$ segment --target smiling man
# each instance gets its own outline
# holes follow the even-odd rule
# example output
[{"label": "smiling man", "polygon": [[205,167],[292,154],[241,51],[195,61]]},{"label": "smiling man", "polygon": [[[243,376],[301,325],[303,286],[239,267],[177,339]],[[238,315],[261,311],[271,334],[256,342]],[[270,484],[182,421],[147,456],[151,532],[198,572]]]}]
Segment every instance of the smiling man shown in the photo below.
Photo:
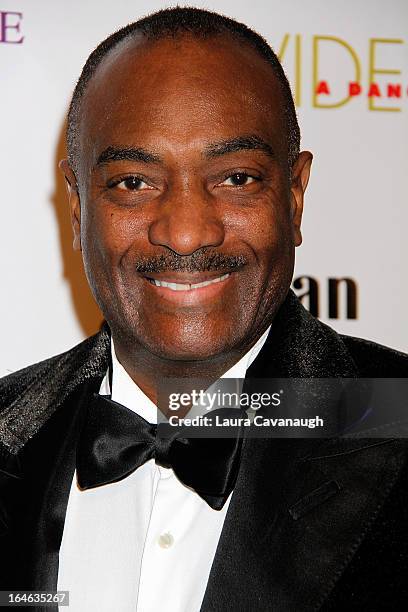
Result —
[{"label": "smiling man", "polygon": [[279,61],[263,39],[244,25],[203,10],[175,8],[162,11],[128,26],[106,39],[89,57],[74,92],[68,116],[68,158],[60,164],[67,180],[75,248],[81,250],[89,284],[107,322],[100,333],[67,352],[1,380],[0,444],[0,524],[4,569],[0,574],[2,590],[69,590],[71,611],[204,611],[251,610],[283,612],[298,610],[393,609],[406,590],[407,550],[397,517],[406,512],[406,445],[402,440],[358,438],[321,440],[256,439],[162,440],[156,433],[158,389],[163,378],[304,378],[407,377],[407,356],[366,341],[340,336],[307,313],[290,290],[296,248],[302,241],[300,226],[312,155],[299,149],[299,130],[290,89]]},{"label": "smiling man", "polygon": [[[170,374],[210,373],[217,378],[237,361],[264,332],[286,295],[292,276],[295,246],[301,243],[300,228],[304,190],[307,184],[312,156],[306,152],[298,155],[299,140],[293,103],[280,65],[271,66],[251,44],[239,45],[237,36],[209,35],[204,32],[198,37],[187,31],[177,38],[165,32],[164,16],[157,18],[150,37],[143,33],[142,25],[127,37],[122,34],[110,53],[97,57],[98,66],[78,89],[71,106],[69,134],[70,160],[62,164],[69,184],[76,247],[82,248],[86,272],[95,296],[111,328],[119,361],[147,395],[153,399],[157,373],[168,370]],[[164,28],[160,37],[154,35],[154,28]]]}]

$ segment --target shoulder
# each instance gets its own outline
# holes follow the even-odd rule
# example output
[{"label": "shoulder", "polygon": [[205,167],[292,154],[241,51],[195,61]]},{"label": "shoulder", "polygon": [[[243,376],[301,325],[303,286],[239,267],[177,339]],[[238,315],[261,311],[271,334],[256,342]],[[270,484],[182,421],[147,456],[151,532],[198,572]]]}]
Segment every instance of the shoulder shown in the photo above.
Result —
[{"label": "shoulder", "polygon": [[62,353],[51,357],[31,365],[5,376],[0,379],[0,401],[2,405],[7,396],[11,393],[16,394],[45,376],[57,370],[69,361],[75,360],[76,356],[82,354],[84,350],[93,343],[95,336],[91,336],[77,345]]},{"label": "shoulder", "polygon": [[344,335],[340,335],[341,340],[344,342],[359,371],[361,376],[370,377],[408,377],[408,354],[401,352],[389,347],[361,338]]},{"label": "shoulder", "polygon": [[109,361],[110,334],[106,324],[101,331],[65,352],[20,370],[0,379],[0,442],[15,452],[31,437],[36,433],[49,417],[79,385],[91,379],[101,377],[105,374]]}]

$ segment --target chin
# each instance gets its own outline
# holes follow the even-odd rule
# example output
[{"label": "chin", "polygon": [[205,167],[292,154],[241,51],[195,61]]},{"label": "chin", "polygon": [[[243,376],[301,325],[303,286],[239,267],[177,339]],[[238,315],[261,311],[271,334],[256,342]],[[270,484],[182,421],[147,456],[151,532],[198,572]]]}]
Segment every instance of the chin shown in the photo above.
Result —
[{"label": "chin", "polygon": [[157,317],[141,317],[134,313],[125,312],[119,319],[116,312],[110,323],[112,331],[120,338],[130,353],[138,346],[154,356],[169,361],[201,361],[215,358],[229,352],[240,343],[248,327],[247,321],[239,321],[235,318],[216,320],[212,317],[164,317],[162,321]]},{"label": "chin", "polygon": [[174,361],[201,361],[212,358],[223,352],[223,347],[219,347],[219,343],[213,345],[206,343],[199,346],[195,345],[170,342],[167,343],[161,342],[159,343],[149,343],[149,345],[145,344],[149,351],[163,359]]},{"label": "chin", "polygon": [[200,361],[210,359],[229,351],[231,346],[231,340],[235,340],[228,336],[226,337],[219,334],[214,335],[209,333],[208,329],[206,334],[201,333],[192,335],[184,330],[177,333],[172,333],[171,335],[161,334],[147,335],[139,336],[139,342],[151,353],[163,359],[175,361]]}]

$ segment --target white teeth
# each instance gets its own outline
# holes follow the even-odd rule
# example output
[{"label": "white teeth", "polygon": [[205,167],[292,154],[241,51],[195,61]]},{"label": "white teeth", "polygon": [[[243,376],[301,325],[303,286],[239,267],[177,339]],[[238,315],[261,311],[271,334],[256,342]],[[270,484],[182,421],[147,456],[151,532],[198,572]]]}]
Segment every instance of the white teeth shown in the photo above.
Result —
[{"label": "white teeth", "polygon": [[219,277],[206,281],[199,283],[194,284],[174,283],[163,281],[159,281],[155,279],[149,279],[155,286],[162,287],[166,287],[173,290],[177,291],[181,291],[192,290],[222,281],[229,277],[229,272]]}]

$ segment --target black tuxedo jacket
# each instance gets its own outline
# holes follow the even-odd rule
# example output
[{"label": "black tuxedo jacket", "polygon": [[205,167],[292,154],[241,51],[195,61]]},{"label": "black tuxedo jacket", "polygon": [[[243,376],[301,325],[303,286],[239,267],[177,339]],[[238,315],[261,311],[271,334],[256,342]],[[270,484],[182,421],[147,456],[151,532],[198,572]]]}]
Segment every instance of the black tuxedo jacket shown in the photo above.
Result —
[{"label": "black tuxedo jacket", "polygon": [[[358,438],[351,439],[244,439],[241,466],[212,567],[202,606],[202,612],[242,611],[305,612],[317,610],[406,610],[408,603],[408,487],[407,444],[404,438]],[[69,492],[75,466],[75,452],[84,406],[90,393],[98,388],[108,366],[110,340],[108,328],[104,327],[101,332],[67,352],[3,378],[0,386],[0,590],[55,590],[58,572],[58,556]],[[247,372],[247,377],[408,377],[408,356],[363,340],[339,335],[312,317],[291,291],[275,318],[271,331],[260,353]]]}]

